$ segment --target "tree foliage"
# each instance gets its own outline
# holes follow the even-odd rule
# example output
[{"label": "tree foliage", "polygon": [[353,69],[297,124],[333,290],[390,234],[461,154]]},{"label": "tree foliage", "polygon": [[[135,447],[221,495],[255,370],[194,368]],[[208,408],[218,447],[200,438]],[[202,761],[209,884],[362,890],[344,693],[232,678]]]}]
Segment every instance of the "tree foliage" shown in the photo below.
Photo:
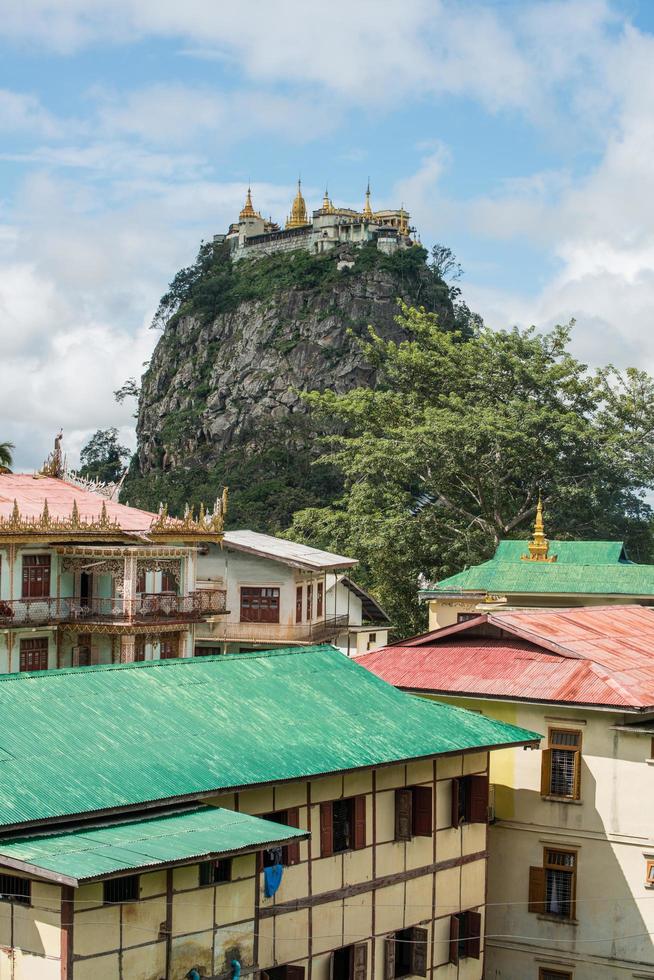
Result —
[{"label": "tree foliage", "polygon": [[129,449],[119,444],[118,439],[118,430],[114,427],[104,430],[97,430],[81,451],[80,456],[81,464],[78,474],[86,479],[97,480],[103,483],[109,483],[118,481],[124,470],[124,463],[131,455]]},{"label": "tree foliage", "polygon": [[0,472],[9,470],[13,464],[13,454],[12,452],[15,447],[13,443],[9,442],[0,442]]},{"label": "tree foliage", "polygon": [[592,372],[569,353],[570,328],[558,327],[546,335],[530,330],[493,331],[479,326],[470,340],[439,328],[436,317],[424,311],[403,307],[400,319],[413,339],[399,344],[382,340],[371,328],[369,340],[363,343],[366,356],[380,368],[380,383],[376,390],[357,389],[340,396],[328,391],[307,396],[315,416],[345,433],[330,437],[323,458],[342,473],[347,492],[335,506],[296,513],[289,535],[359,556],[363,583],[374,590],[403,633],[423,627],[424,615],[416,600],[420,575],[436,580],[489,557],[500,537],[527,537],[539,494],[543,494],[549,535],[573,538],[626,538],[635,558],[651,557],[650,508],[644,496],[654,483],[654,379],[634,368],[621,373],[610,367]]}]

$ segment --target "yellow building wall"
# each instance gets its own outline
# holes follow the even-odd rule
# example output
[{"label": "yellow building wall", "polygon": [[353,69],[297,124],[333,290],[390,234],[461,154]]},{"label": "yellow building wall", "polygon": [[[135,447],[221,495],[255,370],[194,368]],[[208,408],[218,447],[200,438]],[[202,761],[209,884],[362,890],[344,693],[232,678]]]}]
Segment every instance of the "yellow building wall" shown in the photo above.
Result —
[{"label": "yellow building wall", "polygon": [[[0,980],[59,980],[61,973],[60,955],[61,951],[61,910],[60,887],[32,880],[30,906],[0,901]],[[10,872],[20,877],[26,877],[16,872]]]}]

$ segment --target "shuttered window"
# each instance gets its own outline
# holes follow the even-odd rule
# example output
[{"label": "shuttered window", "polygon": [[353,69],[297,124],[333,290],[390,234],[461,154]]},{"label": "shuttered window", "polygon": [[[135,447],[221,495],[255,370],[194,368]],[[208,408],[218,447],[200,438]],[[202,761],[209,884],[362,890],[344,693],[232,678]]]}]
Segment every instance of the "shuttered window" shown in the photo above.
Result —
[{"label": "shuttered window", "polygon": [[161,578],[161,592],[166,593],[177,594],[179,586],[179,576],[177,573],[170,571],[163,571]]},{"label": "shuttered window", "polygon": [[240,598],[240,620],[244,622],[279,623],[280,609],[280,589],[275,587],[241,587]]},{"label": "shuttered window", "polygon": [[104,904],[117,904],[138,901],[140,896],[140,882],[138,874],[124,877],[108,880],[103,883],[104,899]]},{"label": "shuttered window", "polygon": [[303,599],[303,590],[302,586],[296,586],[296,623],[302,623]]},{"label": "shuttered window", "polygon": [[29,905],[31,901],[31,883],[29,879],[7,874],[0,874],[0,901]]},{"label": "shuttered window", "polygon": [[474,958],[479,959],[481,954],[481,931],[482,923],[481,914],[474,910],[467,910],[451,916],[450,923],[450,937],[449,962],[456,964],[463,958]]},{"label": "shuttered window", "polygon": [[582,736],[580,731],[561,729],[549,729],[548,748],[542,752],[541,791],[542,796],[555,796],[564,799],[580,799],[581,757]]},{"label": "shuttered window", "polygon": [[470,775],[452,780],[451,813],[451,826],[457,827],[464,823],[488,823],[488,815],[489,786],[487,775]]},{"label": "shuttered window", "polygon": [[390,980],[407,976],[427,976],[427,954],[428,934],[426,929],[419,927],[411,927],[397,932],[388,937],[385,942],[385,980]]},{"label": "shuttered window", "polygon": [[329,980],[366,980],[367,974],[368,943],[358,943],[335,950],[330,954],[329,969]]},{"label": "shuttered window", "polygon": [[317,605],[316,612],[317,618],[321,618],[323,616],[324,598],[324,582],[317,582]]},{"label": "shuttered window", "polygon": [[529,887],[528,912],[555,916],[562,919],[575,919],[576,878],[577,872],[577,854],[572,851],[544,848],[543,867],[531,867],[529,871]]},{"label": "shuttered window", "polygon": [[175,635],[162,638],[159,643],[159,659],[174,659],[180,656],[179,647],[179,637]]},{"label": "shuttered window", "polygon": [[431,837],[433,829],[433,795],[431,786],[419,786],[395,790],[395,840],[409,840],[414,836],[424,836]]},{"label": "shuttered window", "polygon": [[313,585],[308,583],[306,593],[306,617],[307,621],[311,621],[313,617]]},{"label": "shuttered window", "polygon": [[305,967],[296,965],[282,965],[260,972],[261,980],[304,980],[305,974]]},{"label": "shuttered window", "polygon": [[22,598],[41,598],[50,596],[50,577],[51,559],[49,554],[42,554],[38,555],[24,555],[22,562]]},{"label": "shuttered window", "polygon": [[[281,847],[268,849],[261,852],[259,863],[259,869],[279,862],[279,850],[281,850],[281,864],[286,867],[300,863],[300,843],[295,841]],[[276,811],[261,815],[261,819],[267,820],[295,828],[299,828],[299,808],[293,807],[286,810]]]},{"label": "shuttered window", "polygon": [[320,804],[320,830],[321,856],[324,857],[350,850],[364,848],[366,844],[366,799],[363,795],[357,797]]},{"label": "shuttered window", "polygon": [[202,862],[199,866],[199,884],[203,886],[232,881],[232,862],[230,858],[223,858]]},{"label": "shuttered window", "polygon": [[21,638],[20,643],[19,668],[20,672],[27,671],[39,671],[48,669],[48,647],[49,645],[47,636],[38,638]]}]

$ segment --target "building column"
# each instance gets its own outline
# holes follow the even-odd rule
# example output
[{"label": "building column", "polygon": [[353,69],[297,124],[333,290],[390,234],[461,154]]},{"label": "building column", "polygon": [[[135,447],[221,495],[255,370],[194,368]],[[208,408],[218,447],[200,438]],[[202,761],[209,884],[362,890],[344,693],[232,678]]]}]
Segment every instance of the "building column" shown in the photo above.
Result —
[{"label": "building column", "polygon": [[136,638],[134,634],[123,634],[120,639],[120,663],[133,663],[135,660],[135,640]]},{"label": "building column", "polygon": [[127,556],[124,561],[124,570],[123,593],[125,618],[130,620],[134,618],[136,610],[137,580],[137,560],[135,556]]}]

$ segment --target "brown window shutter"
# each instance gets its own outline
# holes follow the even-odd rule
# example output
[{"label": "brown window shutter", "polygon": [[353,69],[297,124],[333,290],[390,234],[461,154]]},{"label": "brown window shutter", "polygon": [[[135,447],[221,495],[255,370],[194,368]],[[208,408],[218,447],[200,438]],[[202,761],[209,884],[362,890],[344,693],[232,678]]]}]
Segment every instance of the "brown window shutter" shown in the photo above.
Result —
[{"label": "brown window shutter", "polygon": [[460,826],[459,811],[459,797],[460,783],[459,779],[451,779],[451,826],[457,828]]},{"label": "brown window shutter", "polygon": [[412,836],[413,812],[413,795],[411,789],[397,789],[395,792],[395,841],[405,841],[410,840]]},{"label": "brown window shutter", "polygon": [[354,849],[358,849],[365,848],[366,844],[366,797],[362,795],[354,798]]},{"label": "brown window shutter", "polygon": [[541,772],[541,795],[546,796],[550,794],[551,784],[552,749],[546,749],[542,751]]},{"label": "brown window shutter", "polygon": [[332,951],[329,955],[329,963],[328,976],[329,980],[334,980],[334,952]]},{"label": "brown window shutter", "polygon": [[469,957],[479,959],[481,948],[481,936],[482,918],[480,913],[473,911],[468,911],[465,913],[466,921],[466,926],[465,930],[466,940],[466,956]]},{"label": "brown window shutter", "polygon": [[433,830],[433,796],[431,787],[418,786],[413,789],[413,830],[415,835],[431,837]]},{"label": "brown window shutter", "polygon": [[458,947],[459,941],[459,931],[460,925],[459,920],[456,915],[452,915],[450,919],[450,930],[449,953],[449,963],[458,964],[459,960],[459,951]]},{"label": "brown window shutter", "polygon": [[367,943],[359,943],[352,946],[351,975],[352,980],[367,980],[367,962],[368,948]]},{"label": "brown window shutter", "polygon": [[385,951],[385,961],[384,980],[395,980],[396,966],[396,944],[395,935],[386,938],[384,947]]},{"label": "brown window shutter", "polygon": [[581,752],[577,751],[574,755],[574,788],[573,797],[575,800],[579,800],[581,796],[580,791],[581,769]]},{"label": "brown window shutter", "polygon": [[288,965],[285,967],[286,973],[286,980],[304,980],[305,974],[305,967],[296,965]]},{"label": "brown window shutter", "polygon": [[414,927],[411,931],[411,943],[410,952],[411,974],[418,976],[426,976],[427,972],[427,948],[428,934],[426,929],[419,927]]},{"label": "brown window shutter", "polygon": [[[300,845],[299,840],[286,845],[285,849],[286,853],[285,865],[290,866],[300,863]],[[295,828],[299,828],[299,809],[296,807],[287,809],[285,823],[289,826]]]},{"label": "brown window shutter", "polygon": [[331,802],[320,803],[320,836],[321,856],[325,857],[333,854],[333,811]]},{"label": "brown window shutter", "polygon": [[529,876],[528,912],[538,914],[543,913],[545,906],[545,869],[542,867],[530,867]]},{"label": "brown window shutter", "polygon": [[468,777],[468,793],[467,797],[468,807],[468,820],[472,823],[487,823],[488,819],[488,801],[489,785],[487,776],[472,775]]}]

